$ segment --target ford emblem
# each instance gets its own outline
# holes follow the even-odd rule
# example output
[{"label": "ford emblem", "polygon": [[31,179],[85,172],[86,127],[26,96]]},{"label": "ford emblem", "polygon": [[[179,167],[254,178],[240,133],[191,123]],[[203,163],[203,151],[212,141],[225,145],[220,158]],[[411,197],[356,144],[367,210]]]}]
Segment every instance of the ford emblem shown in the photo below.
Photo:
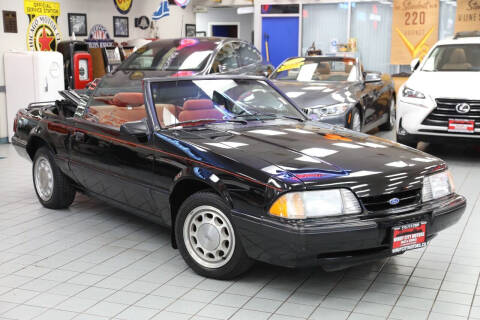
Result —
[{"label": "ford emblem", "polygon": [[460,103],[456,105],[456,110],[458,113],[465,114],[469,112],[471,108],[469,104],[465,103]]},{"label": "ford emblem", "polygon": [[389,200],[388,199],[388,203],[391,205],[397,205],[400,201],[401,200],[397,198],[393,198]]}]

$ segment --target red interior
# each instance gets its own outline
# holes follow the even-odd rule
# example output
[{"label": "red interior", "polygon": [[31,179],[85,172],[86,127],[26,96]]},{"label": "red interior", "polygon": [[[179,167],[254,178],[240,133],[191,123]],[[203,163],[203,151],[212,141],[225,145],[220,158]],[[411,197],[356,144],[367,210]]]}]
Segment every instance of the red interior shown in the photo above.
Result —
[{"label": "red interior", "polygon": [[219,119],[219,120],[223,118],[223,113],[216,109],[215,109],[212,101],[208,99],[192,99],[185,101],[183,107],[183,111],[181,111],[178,117],[180,122],[201,119]]}]

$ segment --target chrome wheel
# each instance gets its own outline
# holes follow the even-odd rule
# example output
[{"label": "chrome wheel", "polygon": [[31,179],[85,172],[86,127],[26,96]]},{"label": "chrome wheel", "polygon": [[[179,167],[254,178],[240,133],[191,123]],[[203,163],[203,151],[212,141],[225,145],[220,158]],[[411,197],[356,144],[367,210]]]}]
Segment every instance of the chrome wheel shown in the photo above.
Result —
[{"label": "chrome wheel", "polygon": [[389,118],[391,128],[392,127],[394,126],[396,119],[396,115],[395,100],[393,97],[390,103]]},{"label": "chrome wheel", "polygon": [[358,112],[354,112],[352,122],[352,130],[359,132],[361,131],[361,118],[359,112],[357,111]]},{"label": "chrome wheel", "polygon": [[52,197],[54,184],[53,173],[51,165],[48,159],[44,156],[41,156],[36,159],[34,166],[34,171],[35,187],[38,194],[40,198],[44,201],[48,201]]},{"label": "chrome wheel", "polygon": [[214,207],[205,205],[197,207],[187,214],[183,227],[183,239],[187,250],[190,256],[200,265],[207,268],[219,268],[228,263],[234,253],[235,243],[235,237],[232,225],[229,220],[222,211]]}]

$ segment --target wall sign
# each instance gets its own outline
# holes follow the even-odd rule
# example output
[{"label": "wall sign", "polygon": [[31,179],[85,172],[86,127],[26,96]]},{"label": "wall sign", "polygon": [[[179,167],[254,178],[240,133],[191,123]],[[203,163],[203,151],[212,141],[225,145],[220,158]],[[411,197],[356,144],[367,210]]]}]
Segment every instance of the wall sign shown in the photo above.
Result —
[{"label": "wall sign", "polygon": [[455,26],[455,32],[468,31],[476,31],[480,30],[480,0],[457,0],[457,4]]},{"label": "wall sign", "polygon": [[148,17],[146,16],[141,16],[137,18],[135,18],[134,22],[134,26],[143,30],[147,29],[150,25],[150,21]]},{"label": "wall sign", "polygon": [[153,13],[152,18],[152,20],[159,20],[164,17],[167,16],[169,16],[170,13],[169,8],[169,1],[167,0],[161,0],[161,2],[157,10]]},{"label": "wall sign", "polygon": [[3,22],[4,32],[7,33],[16,33],[18,32],[16,11],[7,11],[3,10]]},{"label": "wall sign", "polygon": [[408,0],[394,0],[393,5],[392,39],[391,48],[391,64],[396,64],[405,65],[410,64],[411,60],[415,58],[422,58],[427,53],[429,49],[438,39],[439,0],[424,0],[420,1]]},{"label": "wall sign", "polygon": [[126,14],[129,12],[132,6],[133,2],[133,0],[113,0],[116,7],[120,13],[125,15]]},{"label": "wall sign", "polygon": [[60,41],[61,37],[57,24],[57,20],[60,13],[60,4],[56,2],[52,2],[31,0],[24,0],[24,8],[25,12],[29,18],[29,25],[27,29],[27,50],[44,51],[56,51],[58,42]]},{"label": "wall sign", "polygon": [[184,8],[189,4],[190,0],[175,0],[175,3],[179,6],[183,8]]},{"label": "wall sign", "polygon": [[112,47],[114,42],[111,38],[107,30],[104,26],[100,24],[95,24],[90,30],[89,37],[85,40],[88,44],[90,48],[99,48]]}]

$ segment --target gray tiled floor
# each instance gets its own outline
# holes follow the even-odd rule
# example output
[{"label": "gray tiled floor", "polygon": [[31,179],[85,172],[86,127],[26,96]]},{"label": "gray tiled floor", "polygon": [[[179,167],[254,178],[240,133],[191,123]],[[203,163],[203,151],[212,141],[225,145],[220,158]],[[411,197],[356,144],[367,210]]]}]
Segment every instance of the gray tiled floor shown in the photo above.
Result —
[{"label": "gray tiled floor", "polygon": [[403,255],[335,273],[326,273],[318,269],[292,270],[259,264],[243,277],[234,281],[217,281],[203,278],[193,273],[169,243],[170,236],[167,230],[80,195],[69,210],[53,211],[42,208],[35,197],[31,179],[31,164],[18,157],[11,146],[0,144],[0,319],[136,319],[245,319],[250,320],[263,319],[282,320],[293,319],[480,319],[480,288],[478,284],[480,268],[480,205],[478,201],[480,188],[480,147],[457,145],[450,146],[421,146],[428,152],[446,159],[452,171],[458,192],[468,197],[468,208],[460,223],[442,233],[423,250],[411,251]]}]

